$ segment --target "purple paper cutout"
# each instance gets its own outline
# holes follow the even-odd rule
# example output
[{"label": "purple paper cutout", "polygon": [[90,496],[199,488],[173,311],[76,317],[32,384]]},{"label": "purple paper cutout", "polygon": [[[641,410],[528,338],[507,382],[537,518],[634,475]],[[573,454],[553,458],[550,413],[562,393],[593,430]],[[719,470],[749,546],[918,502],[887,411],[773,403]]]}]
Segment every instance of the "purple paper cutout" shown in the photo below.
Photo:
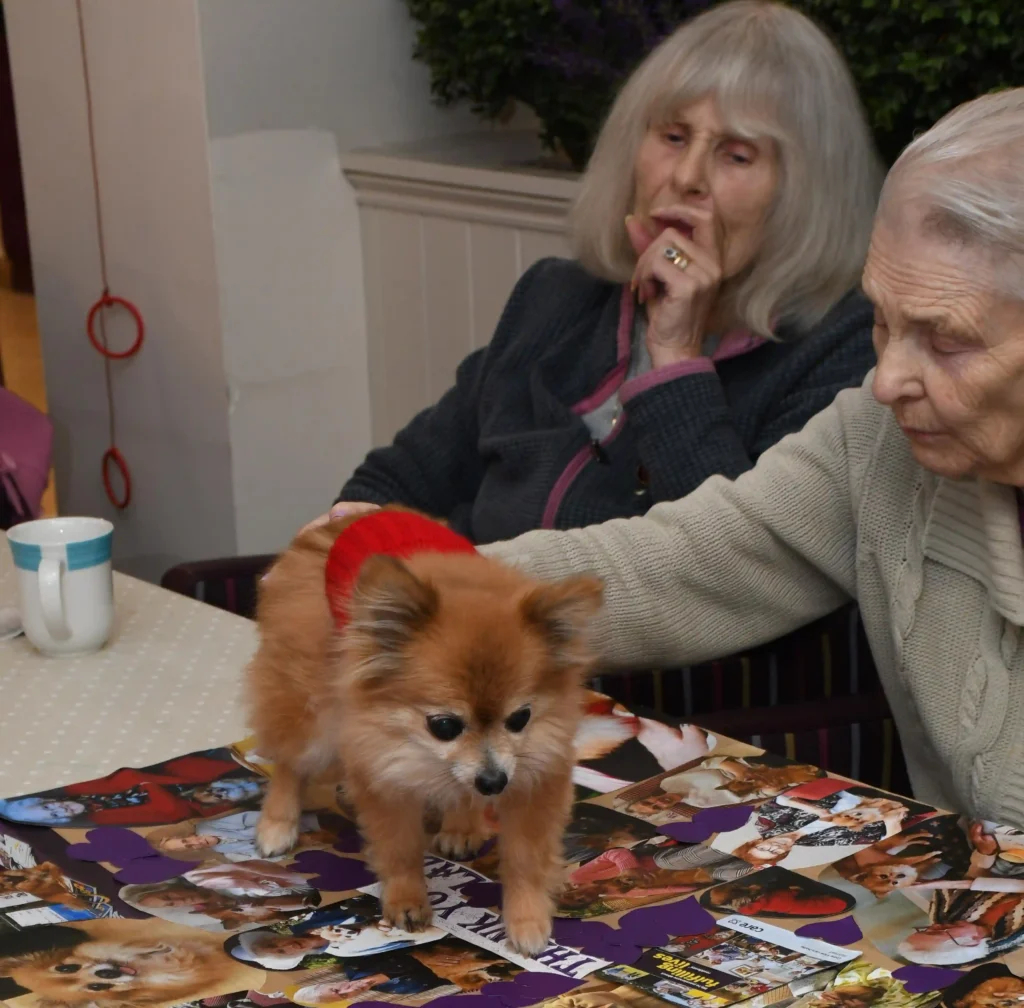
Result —
[{"label": "purple paper cutout", "polygon": [[179,876],[191,866],[157,853],[143,836],[121,827],[97,827],[86,833],[86,842],[68,845],[65,852],[74,859],[95,862],[104,862],[116,865],[121,870],[114,874],[115,879],[125,884],[162,882]]},{"label": "purple paper cutout", "polygon": [[144,837],[128,829],[120,827],[98,827],[88,831],[85,842],[68,845],[66,853],[77,860],[94,861],[103,861],[119,865],[126,864],[133,859],[142,857],[159,856]]},{"label": "purple paper cutout", "polygon": [[911,994],[919,994],[941,990],[953,984],[964,976],[964,971],[919,965],[909,965],[898,968],[892,972],[892,976],[903,983],[907,992]]},{"label": "purple paper cutout", "polygon": [[355,889],[375,883],[377,879],[364,862],[353,858],[341,857],[326,851],[306,851],[298,854],[290,867],[301,873],[315,875],[309,880],[312,887],[322,890],[341,892]]},{"label": "purple paper cutout", "polygon": [[796,929],[795,934],[802,937],[822,940],[837,945],[849,945],[854,944],[864,938],[863,933],[855,919],[851,915],[837,920],[816,922],[804,925]]},{"label": "purple paper cutout", "polygon": [[[512,982],[515,986],[526,989],[533,993],[537,993],[543,998],[555,997],[568,992],[580,986],[584,981],[546,973],[524,972],[515,976]],[[484,990],[489,986],[495,985],[485,985]]]},{"label": "purple paper cutout", "polygon": [[332,846],[336,850],[342,853],[358,854],[362,852],[363,846],[363,840],[357,829],[351,828],[340,832],[336,841]]},{"label": "purple paper cutout", "polygon": [[572,919],[555,918],[552,923],[552,935],[555,941],[560,944],[578,947],[589,942],[601,941],[616,933],[615,929],[606,923],[594,921],[583,921]]},{"label": "purple paper cutout", "polygon": [[[538,1002],[561,995],[580,986],[583,981],[567,978],[553,974],[525,972],[517,975],[511,982],[493,982],[484,985],[481,990],[482,995],[495,998],[506,1008],[525,1008]],[[521,977],[532,978],[528,980],[520,980]]]},{"label": "purple paper cutout", "polygon": [[685,900],[632,910],[623,915],[618,922],[621,940],[650,947],[664,944],[669,937],[702,934],[715,927],[715,917],[701,906],[693,896]]},{"label": "purple paper cutout", "polygon": [[155,883],[169,880],[180,876],[185,870],[189,870],[190,866],[179,861],[160,856],[134,859],[114,874],[113,879],[126,884]]},{"label": "purple paper cutout", "polygon": [[679,937],[705,933],[715,927],[715,919],[693,896],[679,902],[637,909],[624,914],[618,921],[619,927],[614,928],[603,922],[574,920],[557,918],[553,921],[553,937],[557,942],[579,948],[589,955],[630,966],[639,959],[645,947],[656,947],[666,944],[671,937]]},{"label": "purple paper cutout", "polygon": [[622,965],[633,965],[643,954],[643,948],[632,944],[621,944],[617,942],[598,941],[586,945],[583,950],[589,955]]},{"label": "purple paper cutout", "polygon": [[727,832],[741,828],[748,820],[754,807],[747,805],[731,805],[720,807],[700,810],[689,822],[671,823],[658,827],[658,832],[684,843],[703,843],[716,833]]},{"label": "purple paper cutout", "polygon": [[476,908],[490,908],[502,905],[502,884],[495,882],[475,881],[463,885],[459,891],[468,906]]}]

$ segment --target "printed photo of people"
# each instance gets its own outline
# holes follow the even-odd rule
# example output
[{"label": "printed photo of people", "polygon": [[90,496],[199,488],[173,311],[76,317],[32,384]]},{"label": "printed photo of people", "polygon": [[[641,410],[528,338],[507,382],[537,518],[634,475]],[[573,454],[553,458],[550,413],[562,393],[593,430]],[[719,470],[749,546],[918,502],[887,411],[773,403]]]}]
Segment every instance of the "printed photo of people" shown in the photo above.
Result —
[{"label": "printed photo of people", "polygon": [[[886,898],[856,910],[854,915],[864,934],[881,952],[900,963],[959,968],[1010,955],[1024,945],[1024,893],[1019,880],[990,878],[919,883],[890,893]],[[1011,885],[1019,891],[1004,891]]]},{"label": "printed photo of people", "polygon": [[826,778],[801,785],[764,803],[752,813],[747,823],[739,829],[717,835],[711,843],[714,847],[760,867],[775,864],[790,868],[829,864],[851,853],[850,848],[870,846],[924,820],[936,811],[930,807],[866,787]]},{"label": "printed photo of people", "polygon": [[[255,832],[260,814],[258,810],[246,810],[219,817],[191,821],[153,829],[146,834],[146,838],[156,851],[170,857],[187,861],[224,860],[236,862],[258,859],[260,855],[256,847]],[[320,811],[302,813],[299,823],[299,836],[294,849],[274,860],[293,858],[296,850],[317,847],[329,847],[336,841],[339,830],[350,827],[350,823],[337,813]]]},{"label": "printed photo of people", "polygon": [[378,954],[434,941],[445,937],[446,933],[434,926],[413,934],[381,921],[381,905],[375,896],[359,895],[274,926],[247,931],[229,940],[225,947],[233,957],[272,971],[289,971],[323,965],[334,960]]},{"label": "printed photo of people", "polygon": [[966,878],[971,868],[972,860],[979,856],[973,851],[964,822],[957,815],[943,814],[924,821],[911,828],[854,853],[834,863],[822,871],[820,879],[842,886],[857,895],[859,904],[863,904],[867,893],[874,899],[882,899],[895,890],[926,881],[947,878]]},{"label": "printed photo of people", "polygon": [[613,807],[624,813],[657,825],[672,821],[687,820],[702,809],[737,804],[754,804],[781,794],[801,784],[825,777],[822,769],[769,754],[737,756],[723,754],[697,760],[631,788],[627,788],[613,797]]},{"label": "printed photo of people", "polygon": [[304,876],[286,869],[276,862],[258,860],[238,863],[211,863],[186,872],[176,878],[159,883],[127,885],[120,890],[119,897],[131,907],[166,920],[214,931],[233,931],[279,921],[319,905],[321,897]]},{"label": "printed photo of people", "polygon": [[882,899],[895,890],[926,886],[943,881],[963,886],[966,880],[978,879],[1007,880],[999,883],[1005,891],[1013,890],[1008,880],[1024,879],[1024,835],[1019,831],[984,821],[971,822],[955,815],[943,814],[924,821],[911,828],[857,852],[824,869],[820,876],[822,880],[851,892],[861,906],[873,899]]},{"label": "printed photo of people", "polygon": [[18,823],[56,828],[83,828],[108,825],[127,826],[165,825],[193,818],[213,817],[243,808],[258,808],[267,783],[265,778],[242,767],[232,758],[230,748],[219,748],[176,758],[147,768],[122,768],[105,777],[31,795],[0,799],[0,817]]},{"label": "printed photo of people", "polygon": [[1020,1008],[1024,1003],[1024,979],[1014,973],[1003,963],[989,963],[973,969],[962,978],[941,992],[942,1008]]},{"label": "printed photo of people", "polygon": [[862,959],[843,968],[826,989],[805,995],[796,1001],[790,1008],[927,1008],[939,1001],[940,993],[931,991],[921,994],[910,994],[902,981],[895,979],[890,971]]},{"label": "printed photo of people", "polygon": [[564,856],[567,863],[574,863],[590,859],[608,849],[618,847],[628,847],[657,835],[656,829],[643,821],[602,806],[584,803],[579,803],[574,806],[572,819],[566,829],[564,841]]},{"label": "printed photo of people", "polygon": [[169,1008],[186,1002],[262,987],[267,974],[225,955],[222,938],[199,929],[152,918],[138,920],[107,918],[0,933],[0,1002],[29,1007],[43,1005],[65,1008],[105,1008],[143,1004],[150,1008]]},{"label": "printed photo of people", "polygon": [[855,900],[846,893],[817,881],[776,866],[770,866],[737,880],[720,884],[704,891],[699,898],[700,903],[707,909],[717,912],[769,917],[796,918],[826,918],[846,913],[854,907]]},{"label": "printed photo of people", "polygon": [[711,756],[690,769],[681,770],[662,778],[660,785],[664,791],[678,795],[682,803],[695,810],[734,804],[756,803],[781,794],[796,786],[825,776],[824,771],[814,766],[792,762],[782,757],[767,754],[755,757]]},{"label": "printed photo of people", "polygon": [[293,1003],[311,1008],[323,1006],[343,1006],[360,1001],[397,1001],[406,1005],[420,1005],[444,995],[477,992],[487,983],[509,981],[523,969],[488,951],[453,937],[447,936],[434,943],[376,955],[339,960],[333,965],[302,977],[299,982],[285,987],[284,993]]},{"label": "printed photo of people", "polygon": [[569,871],[565,884],[557,896],[559,916],[583,918],[623,911],[694,891],[711,883],[739,878],[755,870],[750,864],[701,844],[686,844],[660,835],[630,848],[612,848]]},{"label": "printed photo of people", "polygon": [[[595,794],[606,794],[707,756],[717,747],[718,740],[703,729],[689,724],[672,724],[637,715],[609,696],[589,690],[585,699],[584,714],[575,740],[577,764],[572,780],[577,786]],[[744,751],[755,751],[753,747],[743,746]]]},{"label": "printed photo of people", "polygon": [[911,881],[905,880],[885,898],[856,912],[863,931],[879,949],[896,959],[923,965],[956,966],[979,963],[1012,953],[1024,944],[1024,866],[1019,859],[1021,832],[983,821],[953,823],[950,815],[932,846],[941,852],[955,847],[951,839],[959,829],[969,849],[965,860],[962,849],[956,857],[942,853],[953,865],[939,877],[918,877]]}]

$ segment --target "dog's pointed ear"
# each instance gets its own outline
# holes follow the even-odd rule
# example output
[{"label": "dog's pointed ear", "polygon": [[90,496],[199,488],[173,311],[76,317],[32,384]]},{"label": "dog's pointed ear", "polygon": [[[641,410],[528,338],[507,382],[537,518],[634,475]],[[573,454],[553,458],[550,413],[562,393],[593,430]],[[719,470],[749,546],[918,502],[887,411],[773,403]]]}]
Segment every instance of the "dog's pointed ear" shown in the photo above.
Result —
[{"label": "dog's pointed ear", "polygon": [[520,608],[525,621],[540,631],[556,660],[561,663],[571,665],[586,661],[588,657],[587,641],[589,627],[602,606],[604,587],[603,582],[595,576],[583,575],[535,586],[524,595]]},{"label": "dog's pointed ear", "polygon": [[378,659],[374,664],[381,668],[398,658],[413,636],[431,622],[437,613],[439,601],[436,591],[431,585],[417,578],[401,560],[387,555],[374,555],[363,564],[353,590],[350,606],[349,634],[364,643],[367,657]]}]

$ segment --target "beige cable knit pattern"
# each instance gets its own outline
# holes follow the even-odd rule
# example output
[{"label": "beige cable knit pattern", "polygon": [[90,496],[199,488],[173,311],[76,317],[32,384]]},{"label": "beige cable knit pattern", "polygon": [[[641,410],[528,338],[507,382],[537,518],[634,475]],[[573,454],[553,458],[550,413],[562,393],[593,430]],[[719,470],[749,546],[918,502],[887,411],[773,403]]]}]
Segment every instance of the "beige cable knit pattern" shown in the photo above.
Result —
[{"label": "beige cable knit pattern", "polygon": [[898,723],[916,795],[922,801],[1024,828],[1024,656],[1020,644],[1024,615],[1024,556],[1013,488],[970,481],[952,483],[919,467],[890,412],[872,399],[869,375],[862,388],[840,393],[834,404],[764,455],[754,469],[732,482],[716,475],[681,501],[657,505],[645,516],[567,532],[531,532],[509,542],[482,547],[480,551],[549,579],[590,570],[605,578],[607,606],[596,636],[603,659],[614,667],[636,668],[692,664],[767,642],[856,598],[884,685]]}]

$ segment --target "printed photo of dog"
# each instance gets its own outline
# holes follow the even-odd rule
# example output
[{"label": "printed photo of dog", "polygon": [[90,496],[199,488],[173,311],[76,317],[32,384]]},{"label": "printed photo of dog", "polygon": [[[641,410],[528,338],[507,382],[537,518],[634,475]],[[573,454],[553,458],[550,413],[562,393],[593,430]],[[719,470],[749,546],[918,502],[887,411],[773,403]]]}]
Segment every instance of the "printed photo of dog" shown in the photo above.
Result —
[{"label": "printed photo of dog", "polygon": [[104,1008],[108,1006],[162,1008],[186,1001],[260,987],[266,974],[229,958],[221,947],[223,939],[203,931],[156,920],[103,919],[36,928],[0,935],[0,997],[16,1003],[47,1008]]},{"label": "printed photo of dog", "polygon": [[[398,508],[337,520],[301,532],[261,582],[258,615],[260,646],[247,674],[247,694],[257,749],[275,764],[256,837],[262,856],[274,857],[294,846],[306,782],[334,770],[367,842],[367,858],[381,881],[385,921],[409,932],[427,927],[432,918],[423,871],[429,819],[441,819],[434,848],[448,857],[466,858],[492,833],[486,819],[496,811],[501,823],[500,852],[505,889],[504,920],[512,946],[523,955],[537,954],[549,941],[554,890],[561,879],[563,830],[570,817],[575,739],[583,708],[583,684],[593,669],[587,632],[602,603],[602,584],[590,576],[545,584],[481,556],[442,527]],[[452,549],[427,548],[398,559],[379,547],[391,536],[456,541]],[[350,587],[328,596],[325,581],[347,549],[358,556]]]}]

